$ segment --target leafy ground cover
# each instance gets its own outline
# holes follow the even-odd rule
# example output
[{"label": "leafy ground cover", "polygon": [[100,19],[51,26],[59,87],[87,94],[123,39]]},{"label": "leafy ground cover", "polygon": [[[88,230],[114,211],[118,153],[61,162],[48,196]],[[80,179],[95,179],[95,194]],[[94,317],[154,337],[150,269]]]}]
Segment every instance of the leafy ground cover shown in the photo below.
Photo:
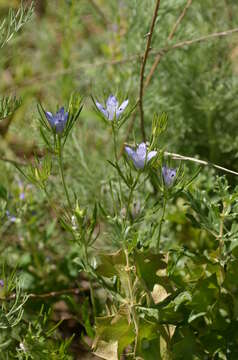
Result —
[{"label": "leafy ground cover", "polygon": [[238,353],[238,292],[237,273],[238,257],[237,223],[238,205],[237,121],[238,51],[238,5],[235,0],[213,1],[157,0],[89,1],[63,0],[24,2],[2,0],[0,4],[1,14],[0,33],[1,71],[0,94],[0,330],[0,359],[138,359],[237,359]]}]

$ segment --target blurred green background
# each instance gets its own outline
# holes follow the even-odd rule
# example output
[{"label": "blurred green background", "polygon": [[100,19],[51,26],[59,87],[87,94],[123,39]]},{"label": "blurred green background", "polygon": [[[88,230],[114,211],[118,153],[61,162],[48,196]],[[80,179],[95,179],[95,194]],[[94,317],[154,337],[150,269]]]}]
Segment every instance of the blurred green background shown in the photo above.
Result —
[{"label": "blurred green background", "polygon": [[[43,144],[39,136],[36,104],[41,102],[45,109],[53,112],[60,106],[66,105],[72,92],[80,93],[85,102],[83,111],[70,139],[66,145],[64,162],[67,183],[80,200],[80,205],[91,209],[96,201],[107,202],[106,182],[111,177],[111,168],[106,160],[112,158],[112,133],[98,120],[90,95],[102,102],[112,93],[123,100],[129,97],[131,107],[136,103],[139,91],[140,55],[144,53],[155,2],[151,0],[49,0],[36,0],[34,18],[1,50],[0,63],[0,96],[14,95],[22,98],[22,104],[11,117],[0,121],[0,157],[20,162],[31,161],[35,154],[42,154]],[[215,39],[171,51],[164,55],[144,95],[144,105],[146,132],[149,137],[153,113],[166,111],[169,117],[168,127],[161,139],[161,147],[168,151],[199,158],[219,164],[238,172],[238,32],[230,36]],[[12,224],[5,216],[6,202],[1,202],[0,265],[4,263],[8,274],[18,265],[27,292],[43,293],[76,287],[86,280],[79,276],[73,260],[78,252],[70,241],[70,237],[60,225],[42,193],[24,180],[9,162],[0,161],[0,184],[8,193],[7,209],[18,219]],[[168,35],[185,5],[185,0],[161,1],[152,42],[152,51],[183,41],[238,27],[238,4],[236,0],[194,0],[172,39],[168,42]],[[167,225],[163,242],[165,248],[179,244],[193,248],[213,247],[209,236],[202,240],[188,223],[178,201],[172,204],[169,210],[171,223]],[[73,301],[65,298],[63,304],[55,298],[46,303],[46,309],[53,307],[56,319],[64,319],[60,331],[66,338],[76,330],[79,338],[84,331],[80,323],[87,321],[87,314],[89,306],[87,293],[79,298],[83,305],[79,311]],[[64,200],[56,169],[53,169],[50,184],[50,193],[55,204],[63,204]],[[213,189],[215,171],[205,168],[196,183],[201,189],[211,193]],[[0,13],[2,20],[8,13],[9,7],[17,9],[21,2],[0,0]],[[141,141],[139,116],[137,111],[133,130],[129,135],[128,142]],[[42,302],[31,301],[25,316],[30,319],[38,314]],[[153,63],[155,56],[150,54],[147,63],[146,76]],[[127,132],[127,124],[120,133],[120,141],[122,145]],[[232,188],[237,182],[236,177],[227,176]],[[102,242],[110,243],[110,234],[105,234]],[[191,234],[194,240],[188,244],[187,240]],[[80,348],[88,350],[87,346],[81,344]],[[20,195],[24,192],[24,200]],[[202,241],[197,245],[198,238]]]}]

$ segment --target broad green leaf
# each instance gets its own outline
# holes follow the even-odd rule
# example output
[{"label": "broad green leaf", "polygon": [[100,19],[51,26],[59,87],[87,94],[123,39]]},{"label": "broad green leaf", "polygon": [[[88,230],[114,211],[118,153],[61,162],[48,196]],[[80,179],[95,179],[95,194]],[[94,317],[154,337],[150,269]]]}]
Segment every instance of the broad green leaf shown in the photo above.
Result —
[{"label": "broad green leaf", "polygon": [[97,340],[94,346],[97,352],[98,341],[103,341],[107,343],[112,343],[113,341],[115,347],[115,342],[118,342],[118,357],[124,349],[134,341],[135,335],[133,323],[130,321],[128,312],[126,308],[121,308],[119,312],[115,315],[96,318],[96,338]]},{"label": "broad green leaf", "polygon": [[126,262],[125,261],[125,257],[122,251],[117,251],[116,253],[106,254],[99,254],[99,264],[97,268],[97,272],[102,276],[109,277],[113,277],[114,275],[118,275],[118,271],[116,267],[116,265],[121,265],[125,266]]},{"label": "broad green leaf", "polygon": [[153,290],[155,284],[158,283],[159,278],[157,275],[157,271],[160,269],[165,269],[167,265],[166,264],[164,255],[160,254],[153,254],[149,252],[146,253],[138,252],[135,255],[136,268],[139,278],[143,279],[148,289],[151,291]]}]

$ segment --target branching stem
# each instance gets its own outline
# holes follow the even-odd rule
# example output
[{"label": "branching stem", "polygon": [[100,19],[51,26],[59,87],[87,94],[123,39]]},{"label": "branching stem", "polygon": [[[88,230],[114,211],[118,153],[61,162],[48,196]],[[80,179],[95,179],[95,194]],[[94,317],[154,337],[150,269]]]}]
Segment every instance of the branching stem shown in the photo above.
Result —
[{"label": "branching stem", "polygon": [[[171,41],[175,34],[179,26],[186,14],[188,10],[192,3],[192,0],[188,0],[182,12],[175,23],[168,37],[167,41]],[[162,57],[162,54],[159,53],[156,57],[149,73],[146,79],[145,83],[145,87],[146,89],[151,80],[156,69],[159,64]]]}]

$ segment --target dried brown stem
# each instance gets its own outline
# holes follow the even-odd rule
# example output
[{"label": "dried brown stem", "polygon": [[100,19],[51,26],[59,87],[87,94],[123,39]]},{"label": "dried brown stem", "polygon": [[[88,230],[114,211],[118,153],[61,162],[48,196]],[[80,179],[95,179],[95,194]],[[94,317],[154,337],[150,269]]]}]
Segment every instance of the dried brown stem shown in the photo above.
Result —
[{"label": "dried brown stem", "polygon": [[[151,55],[157,55],[161,57],[163,55],[167,54],[169,51],[185,47],[186,46],[190,46],[199,43],[204,42],[208,40],[212,40],[212,39],[224,37],[235,33],[238,32],[238,28],[234,28],[236,29],[233,29],[221,32],[215,33],[200,37],[195,39],[182,41],[175,44],[174,45],[162,48],[158,51],[155,50],[150,52]],[[136,116],[136,113],[134,112],[133,116],[130,123],[123,143],[125,143],[127,140],[133,128],[135,116]],[[122,150],[124,148],[121,148],[121,152]]]},{"label": "dried brown stem", "polygon": [[[179,25],[183,19],[186,14],[186,13],[192,2],[192,0],[188,0],[185,6],[185,7],[175,23],[168,37],[168,41],[170,41],[173,37]],[[146,78],[144,88],[145,90],[149,84],[156,69],[160,62],[162,55],[160,54],[158,54],[155,59],[150,71]],[[128,129],[124,142],[126,142],[133,128],[136,115],[136,112],[134,112],[134,113],[129,124]],[[123,151],[123,143],[122,145],[120,153],[121,155]]]},{"label": "dried brown stem", "polygon": [[191,5],[192,4],[192,0],[188,0],[182,12],[175,23],[168,37],[168,40],[171,40],[172,39],[174,35],[177,30],[178,27],[185,16],[188,9]]},{"label": "dried brown stem", "polygon": [[231,174],[238,176],[238,173],[234,171],[223,167],[206,161],[191,157],[185,156],[178,154],[165,151],[164,154],[165,156],[169,156],[173,159],[176,160],[189,161],[197,163],[203,165],[213,167],[215,168]]},{"label": "dried brown stem", "polygon": [[[186,14],[188,9],[192,3],[192,0],[188,0],[182,12],[175,23],[169,35],[167,40],[169,41],[172,40],[173,37],[178,27],[182,21]],[[155,71],[160,62],[162,55],[163,54],[158,54],[155,59],[150,71],[146,79],[145,84],[145,88],[148,86]]]},{"label": "dried brown stem", "polygon": [[185,47],[185,46],[189,46],[209,40],[222,37],[226,37],[227,36],[238,32],[238,28],[235,28],[233,29],[221,32],[214,33],[207,35],[194,39],[182,41],[175,44],[174,45],[162,48],[158,51],[151,51],[151,54],[155,55],[157,54],[161,54],[163,55],[169,52],[169,51]]},{"label": "dried brown stem", "polygon": [[97,3],[93,0],[89,0],[89,1],[96,11],[102,20],[105,26],[106,26],[110,23],[109,22],[106,17],[102,10],[101,9],[99,5],[97,5]]},{"label": "dried brown stem", "polygon": [[0,161],[6,162],[20,167],[25,166],[29,165],[26,162],[18,161],[13,160],[5,157],[4,156],[0,156]]},{"label": "dried brown stem", "polygon": [[151,49],[151,43],[155,24],[160,4],[160,0],[157,0],[155,8],[149,33],[148,32],[148,37],[145,52],[142,61],[140,73],[140,80],[139,99],[140,119],[141,127],[141,131],[143,140],[145,141],[146,137],[144,123],[143,99],[144,87],[144,73],[148,56]]},{"label": "dried brown stem", "polygon": [[[93,63],[80,63],[77,67],[73,68],[65,69],[60,70],[54,73],[44,75],[35,77],[28,80],[23,83],[19,86],[10,88],[5,91],[6,95],[8,93],[16,92],[20,89],[26,86],[34,84],[35,82],[39,83],[39,82],[47,80],[47,85],[50,80],[62,75],[69,74],[76,72],[81,69],[85,68],[102,67],[108,65],[112,66],[113,65],[118,65],[138,60],[144,55],[141,54],[136,54],[123,59],[119,60],[102,61]],[[200,42],[205,42],[205,41],[227,36],[231,35],[238,32],[238,28],[233,29],[221,32],[215,33],[200,37],[195,39],[182,41],[175,44],[169,47],[164,47],[158,50],[150,51],[150,56],[152,55],[154,56],[159,54],[164,55],[170,51],[181,48],[185,46],[190,46]]]},{"label": "dried brown stem", "polygon": [[[36,299],[40,299],[44,298],[44,299],[48,298],[55,297],[67,294],[73,294],[78,295],[78,294],[86,291],[90,291],[90,290],[89,286],[87,289],[86,287],[81,289],[77,288],[64,289],[59,291],[53,291],[48,293],[38,294],[32,293],[28,295],[29,298]],[[16,298],[16,294],[13,294],[9,296],[4,298],[5,297],[0,297],[0,301],[6,301],[13,300]]]},{"label": "dried brown stem", "polygon": [[232,11],[228,2],[228,0],[224,0],[225,5],[229,21],[230,22],[232,22],[233,18]]}]

